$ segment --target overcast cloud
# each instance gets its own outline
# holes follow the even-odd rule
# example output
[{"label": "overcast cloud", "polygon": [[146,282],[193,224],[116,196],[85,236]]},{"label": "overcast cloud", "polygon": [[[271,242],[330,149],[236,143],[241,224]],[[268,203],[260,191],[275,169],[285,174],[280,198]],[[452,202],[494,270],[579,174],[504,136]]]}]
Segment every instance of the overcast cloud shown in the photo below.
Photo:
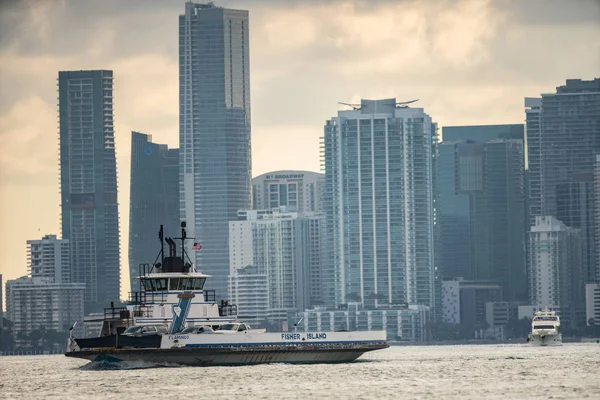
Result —
[{"label": "overcast cloud", "polygon": [[[362,98],[396,97],[400,100],[421,99],[417,104],[442,125],[520,123],[524,122],[523,98],[549,92],[569,78],[591,79],[600,75],[600,2],[595,0],[547,0],[453,1],[449,0],[349,1],[251,1],[218,1],[217,5],[250,10],[253,176],[275,169],[319,170],[319,140],[325,120],[337,114],[338,101],[357,102]],[[48,233],[59,233],[57,81],[58,70],[113,69],[115,74],[115,124],[119,179],[119,192],[122,246],[122,271],[127,271],[130,130],[152,134],[155,141],[178,146],[178,15],[184,11],[184,0],[99,0],[95,1],[53,0],[28,1],[0,0],[0,250],[4,257],[0,270],[6,280],[26,274],[26,241]],[[123,275],[122,288],[128,288],[128,277]]]}]

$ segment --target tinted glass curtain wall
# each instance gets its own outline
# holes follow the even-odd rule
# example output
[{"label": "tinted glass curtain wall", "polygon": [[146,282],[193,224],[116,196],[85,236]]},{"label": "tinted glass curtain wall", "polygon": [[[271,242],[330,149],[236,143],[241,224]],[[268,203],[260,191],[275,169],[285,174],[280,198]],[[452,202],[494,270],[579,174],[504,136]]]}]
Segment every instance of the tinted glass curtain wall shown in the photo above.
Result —
[{"label": "tinted glass curtain wall", "polygon": [[60,71],[58,81],[59,101],[62,238],[70,240],[72,281],[85,284],[85,312],[97,311],[109,306],[111,301],[118,301],[120,297],[120,261],[116,163],[113,118],[113,72],[106,70],[90,71]]},{"label": "tinted glass curtain wall", "polygon": [[362,100],[360,108],[353,111],[340,111],[337,118],[329,120],[325,126],[324,147],[325,183],[323,201],[326,222],[324,236],[333,248],[323,254],[326,266],[322,272],[325,300],[332,305],[358,301],[367,307],[376,307],[381,304],[410,303],[435,307],[435,273],[433,243],[433,154],[432,139],[435,127],[429,116],[420,109],[397,107],[395,99],[380,100]]},{"label": "tinted glass curtain wall", "polygon": [[218,297],[225,297],[227,293],[227,277],[229,272],[228,221],[237,219],[237,210],[251,208],[250,92],[249,69],[249,20],[247,11],[221,8],[211,4],[199,4],[188,2],[185,7],[185,14],[179,17],[180,133],[180,195],[181,217],[187,222],[190,235],[202,242],[202,252],[195,252],[196,268],[213,276],[210,289],[215,289]]},{"label": "tinted glass curtain wall", "polygon": [[132,132],[130,191],[129,255],[130,285],[132,293],[140,290],[138,277],[140,272],[139,264],[151,264],[156,260],[160,248],[158,238],[158,232],[160,225],[164,226],[164,237],[180,237],[179,186],[179,149],[168,149],[167,145],[154,143],[149,135],[136,132]]}]

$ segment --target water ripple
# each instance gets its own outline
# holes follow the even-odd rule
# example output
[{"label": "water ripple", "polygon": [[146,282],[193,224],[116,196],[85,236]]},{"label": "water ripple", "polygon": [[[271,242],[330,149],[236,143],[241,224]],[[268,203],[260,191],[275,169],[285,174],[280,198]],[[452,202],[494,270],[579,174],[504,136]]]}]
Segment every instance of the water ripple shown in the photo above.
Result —
[{"label": "water ripple", "polygon": [[297,365],[277,364],[234,367],[188,367],[174,368],[170,366],[147,369],[143,363],[136,363],[114,370],[100,369],[81,360],[57,356],[0,357],[0,398],[21,399],[37,398],[58,399],[100,398],[104,399],[182,398],[193,396],[212,398],[230,395],[259,399],[330,398],[372,399],[377,398],[415,399],[426,398],[461,399],[501,399],[600,398],[600,344],[566,344],[562,347],[548,348],[530,347],[526,345],[436,346],[395,347],[367,354],[355,363],[328,365]]}]

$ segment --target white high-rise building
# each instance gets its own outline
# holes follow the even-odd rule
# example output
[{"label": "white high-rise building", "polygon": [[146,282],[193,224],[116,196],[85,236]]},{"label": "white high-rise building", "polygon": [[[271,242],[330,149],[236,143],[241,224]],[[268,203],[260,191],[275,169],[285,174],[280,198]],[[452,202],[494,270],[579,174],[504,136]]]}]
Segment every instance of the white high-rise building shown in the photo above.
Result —
[{"label": "white high-rise building", "polygon": [[189,235],[202,243],[202,251],[195,253],[196,268],[212,276],[209,289],[215,289],[217,298],[223,298],[227,295],[228,257],[228,221],[236,219],[237,210],[251,208],[251,139],[250,135],[251,113],[250,107],[249,16],[248,11],[227,9],[208,3],[186,2],[185,14],[179,16],[179,69],[180,145],[179,162],[181,219],[187,222]]},{"label": "white high-rise building", "polygon": [[22,277],[15,280],[9,280],[6,284],[7,318],[13,322],[13,331],[27,333],[42,327],[48,330],[54,330],[60,332],[66,332],[74,322],[79,321],[75,331],[81,335],[83,327],[85,283],[65,283],[55,282],[41,278]]},{"label": "white high-rise building", "polygon": [[530,304],[542,307],[546,306],[555,308],[560,311],[561,317],[568,319],[571,323],[575,322],[576,314],[583,305],[584,286],[581,253],[581,234],[579,230],[570,228],[552,216],[537,216],[535,225],[531,227],[529,234],[529,288]]},{"label": "white high-rise building", "polygon": [[27,332],[43,327],[47,330],[66,331],[75,321],[79,321],[77,332],[81,333],[84,311],[84,299],[86,284],[70,282],[70,249],[68,240],[57,239],[56,235],[47,235],[39,240],[27,240],[28,275],[6,283],[7,316],[14,324],[14,332]]},{"label": "white high-rise building", "polygon": [[269,319],[269,302],[268,279],[267,274],[258,272],[258,268],[250,265],[248,267],[235,270],[229,277],[229,293],[231,302],[237,306],[237,316],[247,322],[258,321],[263,321]]},{"label": "white high-rise building", "polygon": [[257,210],[274,209],[278,209],[284,205],[288,211],[309,212],[320,212],[320,198],[324,175],[319,173],[308,171],[299,171],[283,170],[265,173],[252,179],[253,191],[253,209]]},{"label": "white high-rise building", "polygon": [[[319,295],[318,287],[313,289],[311,285],[319,284],[318,278],[320,262],[319,217],[313,213],[303,213],[267,210],[239,210],[237,221],[230,221],[229,243],[230,259],[230,290],[236,290],[231,281],[243,279],[238,271],[254,268],[254,274],[265,275],[269,302],[269,314],[286,316],[287,311],[300,311],[308,308],[320,299],[314,297]],[[230,292],[230,298],[240,299],[240,293]]]},{"label": "white high-rise building", "polygon": [[341,111],[325,124],[323,150],[325,179],[323,201],[325,217],[324,235],[332,250],[327,253],[323,278],[325,300],[328,306],[334,307],[340,304],[357,301],[369,308],[390,304],[410,303],[434,307],[439,300],[436,269],[434,263],[434,228],[433,188],[436,126],[422,108],[410,108],[393,98],[381,100],[362,100],[360,105],[353,105],[353,110]]},{"label": "white high-rise building", "polygon": [[27,240],[27,246],[28,254],[27,258],[28,264],[28,275],[34,278],[40,278],[46,282],[67,283],[71,281],[70,270],[70,249],[69,240],[65,239],[57,239],[56,235],[46,235],[40,240]]}]

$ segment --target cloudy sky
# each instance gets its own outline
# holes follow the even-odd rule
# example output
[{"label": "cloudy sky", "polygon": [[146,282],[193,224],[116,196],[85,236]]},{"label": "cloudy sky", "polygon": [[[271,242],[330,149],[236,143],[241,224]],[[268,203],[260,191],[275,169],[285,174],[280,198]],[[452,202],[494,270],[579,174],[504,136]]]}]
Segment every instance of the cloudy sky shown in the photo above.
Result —
[{"label": "cloudy sky", "polygon": [[[362,98],[396,97],[400,100],[420,99],[418,104],[442,126],[524,122],[523,98],[551,92],[568,78],[590,79],[600,76],[600,0],[464,0],[377,0],[365,1],[222,0],[217,5],[250,10],[253,176],[275,169],[319,170],[319,139],[324,121],[337,113],[338,101],[357,102]],[[184,11],[184,0],[0,0],[0,247],[4,280],[26,274],[26,240],[59,231],[57,76],[58,70],[113,69],[115,76],[115,123],[118,166],[123,271],[127,271],[130,132],[136,130],[153,135],[154,141],[178,146],[178,15]],[[128,276],[122,275],[122,288],[128,288]]]}]

